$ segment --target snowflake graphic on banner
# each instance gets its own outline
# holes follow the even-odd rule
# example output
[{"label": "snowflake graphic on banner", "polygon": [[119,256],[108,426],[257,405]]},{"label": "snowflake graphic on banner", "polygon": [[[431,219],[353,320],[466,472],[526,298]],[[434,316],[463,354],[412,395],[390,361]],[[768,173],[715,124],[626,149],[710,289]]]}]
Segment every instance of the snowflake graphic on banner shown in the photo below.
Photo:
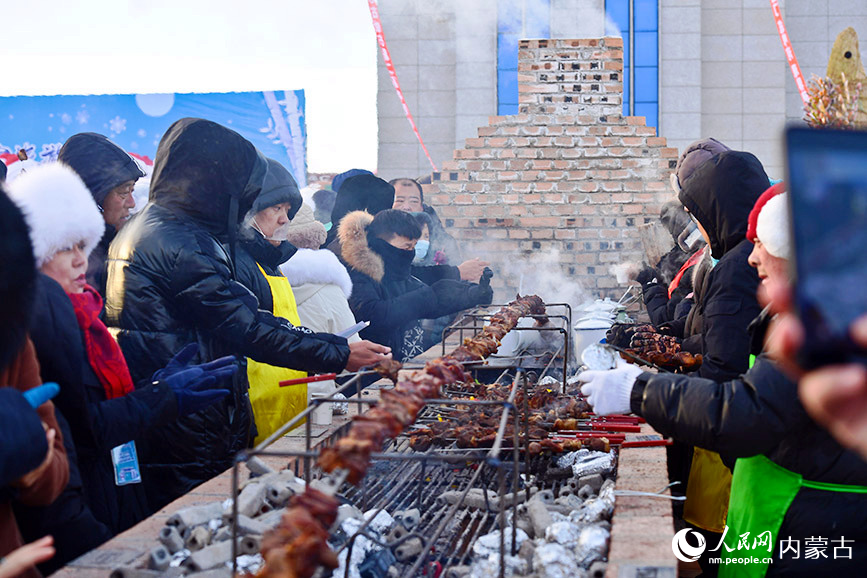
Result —
[{"label": "snowflake graphic on banner", "polygon": [[110,130],[113,134],[117,135],[126,130],[126,119],[121,118],[119,115],[109,121],[109,126]]},{"label": "snowflake graphic on banner", "polygon": [[83,108],[76,112],[76,122],[80,125],[84,125],[88,123],[90,118],[90,113],[85,109]]},{"label": "snowflake graphic on banner", "polygon": [[62,113],[60,117],[62,123],[66,125],[68,125],[72,123],[72,117],[67,113]]},{"label": "snowflake graphic on banner", "polygon": [[267,126],[259,129],[260,132],[266,135],[266,138],[271,139],[274,144],[281,144],[281,140],[274,122],[272,118],[269,117],[267,121]]},{"label": "snowflake graphic on banner", "polygon": [[51,162],[56,161],[58,155],[63,143],[59,142],[54,143],[44,143],[40,152],[40,158],[42,162]]}]

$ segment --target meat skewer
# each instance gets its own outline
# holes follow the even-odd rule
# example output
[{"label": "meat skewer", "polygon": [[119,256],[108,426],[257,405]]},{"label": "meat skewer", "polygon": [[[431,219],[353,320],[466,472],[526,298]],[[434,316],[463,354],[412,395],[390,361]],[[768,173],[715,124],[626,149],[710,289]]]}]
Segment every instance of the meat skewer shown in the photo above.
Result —
[{"label": "meat skewer", "polygon": [[[428,362],[423,370],[413,372],[399,379],[394,389],[383,391],[379,402],[363,414],[355,417],[347,435],[320,453],[318,464],[325,472],[346,471],[346,480],[355,485],[362,479],[369,465],[371,453],[379,451],[387,439],[397,436],[414,422],[426,399],[437,398],[443,386],[470,380],[461,362],[481,360],[497,350],[501,340],[517,323],[522,316],[545,313],[544,302],[537,296],[520,297],[496,313],[478,335],[465,341],[450,354]],[[338,502],[335,498],[307,487],[304,494],[293,499],[279,526],[264,535],[262,553],[265,563],[256,576],[260,578],[311,578],[320,564],[329,568],[337,567],[336,558],[326,542],[329,528],[336,518]]]}]

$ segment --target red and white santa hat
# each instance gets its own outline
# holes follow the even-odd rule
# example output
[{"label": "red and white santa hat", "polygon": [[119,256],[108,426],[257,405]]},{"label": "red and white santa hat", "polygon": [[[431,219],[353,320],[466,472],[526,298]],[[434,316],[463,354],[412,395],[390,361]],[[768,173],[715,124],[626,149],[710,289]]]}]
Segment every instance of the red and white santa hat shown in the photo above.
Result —
[{"label": "red and white santa hat", "polygon": [[758,199],[749,215],[748,224],[747,239],[754,243],[758,238],[770,254],[778,258],[789,259],[791,255],[790,250],[791,246],[788,201],[785,182],[778,182],[766,190]]}]

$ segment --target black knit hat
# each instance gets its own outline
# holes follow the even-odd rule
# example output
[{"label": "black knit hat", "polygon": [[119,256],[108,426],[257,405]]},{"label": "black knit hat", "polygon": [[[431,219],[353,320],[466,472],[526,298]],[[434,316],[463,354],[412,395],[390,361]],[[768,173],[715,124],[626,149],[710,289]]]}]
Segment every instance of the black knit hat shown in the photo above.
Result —
[{"label": "black knit hat", "polygon": [[0,335],[0,372],[13,359],[22,345],[29,328],[32,302],[35,291],[36,268],[29,231],[21,211],[0,186],[0,326],[4,327]]},{"label": "black knit hat", "polygon": [[128,181],[134,181],[146,175],[131,156],[103,135],[95,133],[79,133],[69,138],[64,144],[58,154],[58,160],[70,166],[86,184],[98,206],[102,207],[105,198],[112,189]]},{"label": "black knit hat", "polygon": [[290,220],[296,215],[303,201],[302,196],[295,180],[291,173],[277,161],[269,158],[268,163],[268,171],[261,192],[254,202],[251,212],[255,214],[269,207],[283,203],[287,203],[291,206],[288,215]]}]

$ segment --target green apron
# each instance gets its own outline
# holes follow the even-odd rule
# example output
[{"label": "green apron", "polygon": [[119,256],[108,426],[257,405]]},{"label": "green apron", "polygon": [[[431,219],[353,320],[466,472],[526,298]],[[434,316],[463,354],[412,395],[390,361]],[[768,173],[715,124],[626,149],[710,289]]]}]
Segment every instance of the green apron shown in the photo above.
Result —
[{"label": "green apron", "polygon": [[[828,491],[855,493],[867,493],[867,487],[817,482],[805,480],[802,476],[780,466],[763,455],[758,455],[748,458],[739,458],[736,462],[731,485],[731,496],[727,521],[728,531],[725,536],[725,545],[719,555],[726,559],[753,557],[760,559],[770,558],[779,539],[778,533],[789,507],[802,487]],[[723,564],[719,569],[719,578],[766,576],[768,563],[739,564]],[[747,549],[738,549],[739,536],[747,532]],[[770,539],[763,545],[754,544],[757,539],[770,532]]]}]

